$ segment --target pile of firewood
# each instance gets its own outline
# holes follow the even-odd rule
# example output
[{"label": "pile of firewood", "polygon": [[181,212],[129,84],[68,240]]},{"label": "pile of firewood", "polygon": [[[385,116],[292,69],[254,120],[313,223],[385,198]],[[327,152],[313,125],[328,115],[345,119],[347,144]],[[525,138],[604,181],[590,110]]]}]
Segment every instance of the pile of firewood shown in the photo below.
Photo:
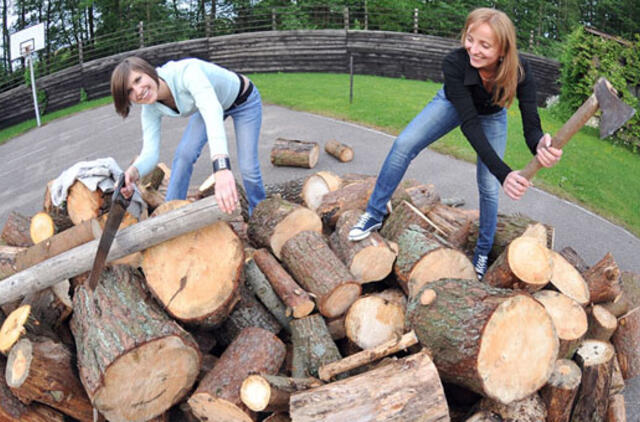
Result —
[{"label": "pile of firewood", "polygon": [[500,216],[490,267],[483,280],[478,282],[469,257],[477,236],[477,212],[451,206],[456,201],[441,199],[433,186],[404,180],[387,206],[391,211],[380,231],[357,243],[348,241],[348,232],[363,210],[375,183],[375,177],[318,172],[309,177],[267,187],[268,196],[248,218],[244,199],[239,213],[224,215],[214,202],[212,180],[190,193],[190,201],[162,201],[170,170],[162,165],[138,184],[151,213],[137,219],[129,215],[118,232],[98,286],[93,292],[85,284],[107,213],[110,194],[91,192],[77,181],[62,208],[52,206],[47,189],[43,211],[29,218],[12,212],[3,228],[0,249],[0,421],[108,420],[113,421],[378,421],[624,421],[623,380],[640,375],[640,275],[620,271],[610,253],[590,268],[571,248],[553,252],[553,229],[523,216]]}]

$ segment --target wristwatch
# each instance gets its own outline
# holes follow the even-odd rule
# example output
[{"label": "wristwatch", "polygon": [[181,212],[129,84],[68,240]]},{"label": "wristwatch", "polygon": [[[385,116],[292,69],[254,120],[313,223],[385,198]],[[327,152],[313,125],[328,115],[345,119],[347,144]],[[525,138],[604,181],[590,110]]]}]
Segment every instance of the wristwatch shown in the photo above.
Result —
[{"label": "wristwatch", "polygon": [[213,162],[213,172],[215,173],[221,170],[231,170],[230,159],[227,157],[222,157],[215,159]]}]

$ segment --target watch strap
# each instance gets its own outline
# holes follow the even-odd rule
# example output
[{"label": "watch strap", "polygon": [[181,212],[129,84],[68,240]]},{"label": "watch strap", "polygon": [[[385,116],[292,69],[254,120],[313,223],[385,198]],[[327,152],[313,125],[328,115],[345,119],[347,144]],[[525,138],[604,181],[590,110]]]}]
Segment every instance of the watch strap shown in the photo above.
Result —
[{"label": "watch strap", "polygon": [[213,161],[213,172],[215,173],[221,170],[231,170],[230,160],[229,157],[221,157],[214,160]]}]

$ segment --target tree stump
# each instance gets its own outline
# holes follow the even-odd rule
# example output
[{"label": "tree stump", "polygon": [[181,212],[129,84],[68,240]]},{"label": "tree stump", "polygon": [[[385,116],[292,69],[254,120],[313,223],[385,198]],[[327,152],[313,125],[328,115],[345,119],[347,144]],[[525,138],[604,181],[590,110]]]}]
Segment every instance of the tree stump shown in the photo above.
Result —
[{"label": "tree stump", "polygon": [[534,238],[526,236],[515,239],[489,268],[483,278],[483,282],[495,287],[518,289],[522,289],[532,292],[543,289],[552,277],[552,257],[548,249]]},{"label": "tree stump", "polygon": [[612,367],[615,354],[614,348],[611,344],[595,340],[585,340],[581,345],[576,352],[575,359],[582,371],[582,379],[571,418],[571,422],[598,421],[605,420],[609,397],[609,391]]},{"label": "tree stump", "polygon": [[79,286],[73,298],[74,310],[71,322],[71,328],[75,338],[80,378],[93,404],[108,420],[116,421],[149,419],[163,413],[186,395],[196,380],[201,361],[198,345],[189,334],[167,316],[144,290],[140,274],[128,266],[113,266],[105,269],[94,292],[89,291],[85,286]]},{"label": "tree stump", "polygon": [[621,293],[622,289],[620,283],[620,279],[621,273],[612,255],[608,252],[600,261],[586,271],[583,275],[586,282],[589,288],[591,302],[596,304],[604,302],[608,302],[613,300]]},{"label": "tree stump", "polygon": [[271,151],[270,158],[272,165],[277,166],[288,166],[308,168],[310,169],[316,166],[319,155],[319,147],[317,143],[307,141],[277,138]]},{"label": "tree stump", "polygon": [[34,341],[27,339],[21,339],[11,350],[8,356],[6,375],[7,384],[15,396],[26,405],[34,401],[46,404],[76,419],[89,422],[93,420],[93,408],[82,385],[75,372],[74,361],[71,350],[62,344],[50,340]]},{"label": "tree stump", "polygon": [[315,211],[321,203],[324,195],[329,192],[337,190],[341,184],[341,177],[334,173],[329,171],[320,171],[306,178],[303,184],[301,193],[303,204],[311,210]]},{"label": "tree stump", "polygon": [[358,242],[353,242],[348,239],[349,232],[362,213],[358,210],[349,210],[344,212],[338,221],[334,232],[330,239],[330,247],[347,267],[352,274],[362,283],[379,281],[385,278],[392,272],[397,253],[397,245],[389,243],[380,234],[375,232],[365,239]]},{"label": "tree stump", "polygon": [[255,416],[242,402],[240,398],[240,391],[242,383],[250,374],[255,373],[275,374],[281,366],[285,356],[285,345],[272,333],[256,327],[251,327],[243,330],[240,334],[224,352],[211,371],[205,376],[187,402],[195,415],[201,420],[207,420],[219,422],[252,422]]},{"label": "tree stump", "polygon": [[[143,251],[142,265],[148,288],[172,317],[186,323],[207,326],[217,325],[226,318],[238,299],[238,291],[244,258],[243,244],[227,222],[217,222],[209,226],[185,234],[151,247]],[[163,212],[164,207],[178,207],[187,201],[172,201],[158,208],[154,213]]]},{"label": "tree stump", "polygon": [[405,307],[398,303],[387,300],[382,297],[375,295],[370,295],[356,300],[351,306],[347,312],[345,319],[345,324],[346,336],[362,349],[370,349],[375,347],[392,339],[399,337],[403,334],[405,325],[404,321]]},{"label": "tree stump", "polygon": [[330,155],[334,157],[343,163],[352,161],[354,154],[353,149],[349,146],[345,144],[340,143],[335,140],[329,140],[325,145],[325,151]]},{"label": "tree stump", "polygon": [[580,368],[571,360],[563,359],[558,359],[555,364],[554,369],[548,382],[540,391],[541,398],[547,410],[547,421],[560,422],[567,422],[570,420],[573,403],[578,391],[581,381],[582,376]]},{"label": "tree stump", "polygon": [[0,237],[8,246],[25,247],[29,247],[33,245],[30,235],[30,218],[12,210],[7,217],[7,219],[1,233]]},{"label": "tree stump", "polygon": [[552,321],[544,307],[524,292],[505,289],[498,289],[470,280],[443,279],[427,284],[420,293],[409,300],[406,316],[408,327],[414,329],[421,344],[431,350],[434,361],[443,380],[464,386],[469,389],[504,404],[523,399],[538,390],[547,382],[558,354],[558,338]]},{"label": "tree stump", "polygon": [[291,321],[292,334],[291,339],[293,347],[293,352],[291,368],[291,373],[294,378],[318,377],[318,371],[321,366],[340,360],[341,356],[336,345],[330,335],[323,318],[318,314],[314,314],[303,318]]},{"label": "tree stump", "polygon": [[480,409],[487,410],[497,415],[505,421],[532,422],[539,422],[547,420],[547,412],[545,406],[540,397],[536,394],[532,394],[526,398],[507,404],[500,403],[490,399],[485,398],[480,401],[478,406]]},{"label": "tree stump", "polygon": [[605,308],[599,305],[594,305],[589,312],[589,328],[585,338],[593,339],[608,342],[618,326],[617,318]]},{"label": "tree stump", "polygon": [[552,273],[550,283],[559,291],[584,307],[590,302],[590,294],[588,285],[578,270],[560,254],[554,251],[550,250],[552,261]]},{"label": "tree stump", "polygon": [[289,408],[289,400],[292,393],[322,386],[324,383],[315,378],[292,378],[273,375],[262,374],[248,376],[242,384],[240,394],[241,399],[248,408],[256,412],[262,411],[271,412],[282,411],[286,412]]},{"label": "tree stump", "polygon": [[76,180],[68,190],[66,208],[71,221],[76,225],[84,221],[96,218],[103,214],[104,196],[103,192],[99,189],[92,191],[88,188],[80,181]]},{"label": "tree stump", "polygon": [[630,379],[640,374],[640,306],[619,318],[618,326],[612,338],[612,342],[615,346],[622,374],[624,379]]},{"label": "tree stump", "polygon": [[425,422],[449,420],[448,408],[438,373],[427,352],[420,352],[359,375],[293,394],[290,401],[290,415],[293,422],[325,421],[330,422],[345,421],[356,422],[375,421],[379,422],[392,421],[421,421]]},{"label": "tree stump", "polygon": [[559,340],[559,348],[558,357],[570,359],[585,335],[588,329],[587,315],[582,306],[568,297],[558,292],[547,290],[541,290],[532,296],[543,305],[553,321]]},{"label": "tree stump", "polygon": [[281,249],[286,242],[297,234],[302,231],[310,230],[318,232],[322,232],[322,223],[318,216],[312,211],[299,205],[289,202],[277,197],[272,197],[264,200],[259,203],[254,210],[249,222],[248,233],[249,237],[260,247],[268,247],[277,258],[281,260]]},{"label": "tree stump", "polygon": [[319,311],[326,317],[335,317],[344,313],[353,302],[360,296],[361,286],[347,268],[331,250],[320,234],[314,231],[302,231],[287,241],[282,248],[282,259],[289,271],[305,290],[315,295]]}]

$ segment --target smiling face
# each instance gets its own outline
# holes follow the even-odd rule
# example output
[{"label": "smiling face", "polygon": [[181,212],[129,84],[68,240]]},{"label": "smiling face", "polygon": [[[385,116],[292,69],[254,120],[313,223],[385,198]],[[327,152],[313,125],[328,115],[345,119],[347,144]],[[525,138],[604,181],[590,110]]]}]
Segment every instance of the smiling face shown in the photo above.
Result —
[{"label": "smiling face", "polygon": [[127,94],[130,101],[137,104],[151,104],[157,101],[158,97],[158,85],[154,79],[146,73],[135,70],[131,70],[128,76],[127,89]]},{"label": "smiling face", "polygon": [[464,46],[469,55],[471,65],[475,68],[489,71],[493,71],[496,67],[502,53],[496,34],[488,23],[483,22],[479,22],[469,27],[464,40]]}]

